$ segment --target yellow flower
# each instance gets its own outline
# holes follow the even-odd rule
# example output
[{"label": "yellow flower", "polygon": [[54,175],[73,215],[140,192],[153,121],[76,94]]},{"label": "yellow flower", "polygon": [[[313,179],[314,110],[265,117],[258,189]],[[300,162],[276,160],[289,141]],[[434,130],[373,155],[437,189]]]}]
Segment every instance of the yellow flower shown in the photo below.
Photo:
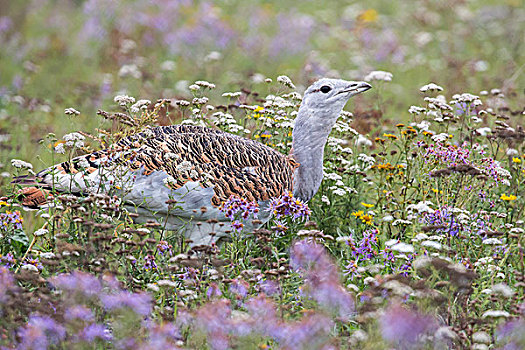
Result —
[{"label": "yellow flower", "polygon": [[362,202],[361,201],[361,205],[362,205],[367,208],[371,208],[375,206],[373,204],[369,204]]},{"label": "yellow flower", "polygon": [[378,12],[374,9],[367,9],[367,10],[361,13],[358,17],[359,20],[366,23],[367,22],[376,22],[378,18]]},{"label": "yellow flower", "polygon": [[509,195],[503,194],[502,194],[500,198],[501,200],[508,201],[516,200],[517,198],[517,196],[513,195],[507,196]]},{"label": "yellow flower", "polygon": [[521,163],[521,159],[517,157],[513,157],[512,162],[515,163]]},{"label": "yellow flower", "polygon": [[384,133],[383,136],[384,137],[390,138],[394,140],[396,140],[399,138],[396,135]]},{"label": "yellow flower", "polygon": [[10,204],[4,201],[0,201],[0,206],[10,206]]},{"label": "yellow flower", "polygon": [[253,117],[255,119],[257,119],[261,117],[261,113],[258,113],[264,110],[264,108],[260,106],[257,106],[254,110],[255,113]]},{"label": "yellow flower", "polygon": [[361,211],[354,212],[350,215],[356,216],[354,217],[359,218],[364,214],[364,211],[360,210]]},{"label": "yellow flower", "polygon": [[372,225],[372,216],[368,214],[367,215],[363,215],[361,218],[362,221],[368,225]]}]

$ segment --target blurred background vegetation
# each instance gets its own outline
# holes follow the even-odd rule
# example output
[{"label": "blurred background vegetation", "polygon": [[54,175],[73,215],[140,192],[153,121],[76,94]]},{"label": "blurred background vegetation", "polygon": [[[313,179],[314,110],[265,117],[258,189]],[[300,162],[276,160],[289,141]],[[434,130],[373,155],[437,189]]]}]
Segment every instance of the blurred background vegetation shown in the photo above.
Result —
[{"label": "blurred background vegetation", "polygon": [[[387,119],[395,121],[406,119],[408,106],[419,100],[419,87],[431,81],[445,87],[447,95],[462,92],[477,93],[494,88],[521,93],[525,85],[524,72],[525,55],[524,40],[525,7],[522,0],[358,1],[263,1],[229,0],[215,1],[167,0],[139,1],[83,0],[18,1],[0,0],[0,104],[1,162],[7,165],[12,157],[35,161],[36,155],[45,155],[38,142],[50,131],[59,135],[76,130],[91,132],[103,122],[95,113],[98,108],[114,108],[113,97],[122,93],[154,101],[158,98],[191,97],[187,86],[196,80],[209,80],[218,86],[211,96],[215,103],[228,102],[220,93],[245,88],[268,93],[264,78],[286,73],[300,89],[319,76],[358,80],[375,69],[393,72],[393,81],[387,85],[376,84],[375,92],[358,98],[349,109],[359,114],[376,109],[380,102],[390,108],[380,111]],[[69,107],[77,108],[82,114],[72,120],[62,112]],[[44,164],[34,163],[39,170]]]}]

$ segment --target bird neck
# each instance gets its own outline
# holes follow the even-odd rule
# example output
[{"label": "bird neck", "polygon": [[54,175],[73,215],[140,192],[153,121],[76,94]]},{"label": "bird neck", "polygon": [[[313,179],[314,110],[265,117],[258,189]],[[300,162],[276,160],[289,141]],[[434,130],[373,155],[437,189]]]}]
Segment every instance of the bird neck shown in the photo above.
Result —
[{"label": "bird neck", "polygon": [[323,166],[324,148],[331,130],[337,117],[323,116],[318,114],[323,112],[301,107],[295,122],[293,133],[292,150],[295,160],[299,163],[299,167],[295,170],[293,192],[295,197],[299,198],[304,201],[310,200],[318,190],[323,178]]}]

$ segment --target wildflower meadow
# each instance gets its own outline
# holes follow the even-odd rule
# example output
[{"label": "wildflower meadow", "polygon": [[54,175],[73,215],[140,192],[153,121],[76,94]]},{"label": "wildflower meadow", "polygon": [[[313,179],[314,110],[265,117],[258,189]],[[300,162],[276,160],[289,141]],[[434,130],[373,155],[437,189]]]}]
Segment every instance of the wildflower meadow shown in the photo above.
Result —
[{"label": "wildflower meadow", "polygon": [[[525,8],[521,0],[366,1],[272,1],[110,0],[0,1],[0,348],[10,349],[525,349],[525,42],[524,38]],[[15,177],[31,175],[54,164],[103,149],[134,133],[151,133],[151,126],[177,124],[204,126],[258,141],[286,155],[291,151],[292,131],[305,88],[321,76],[366,81],[374,88],[350,100],[333,128],[324,151],[323,181],[317,194],[307,204],[288,193],[272,198],[264,208],[246,198],[232,196],[218,208],[234,227],[228,238],[209,245],[193,245],[184,235],[166,229],[164,220],[140,222],[138,214],[127,209],[121,195],[125,182],[115,173],[114,180],[83,195],[50,189],[45,207],[22,206],[24,183],[12,183]],[[272,218],[261,228],[253,229],[264,215]],[[164,180],[166,187],[177,180],[170,176]],[[177,201],[166,202],[176,211]]]}]

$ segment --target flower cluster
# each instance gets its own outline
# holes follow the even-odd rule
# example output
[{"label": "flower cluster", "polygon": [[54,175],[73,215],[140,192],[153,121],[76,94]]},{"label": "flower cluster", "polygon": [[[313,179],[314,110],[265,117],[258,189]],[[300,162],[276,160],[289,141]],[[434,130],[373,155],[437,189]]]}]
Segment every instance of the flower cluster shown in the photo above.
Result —
[{"label": "flower cluster", "polygon": [[251,215],[255,220],[259,212],[259,208],[257,202],[249,202],[244,199],[237,196],[231,195],[227,201],[223,202],[219,208],[220,211],[223,212],[226,217],[232,221],[232,227],[238,232],[242,231],[244,225],[240,220],[247,220]]},{"label": "flower cluster", "polygon": [[307,220],[311,214],[311,212],[307,204],[298,199],[294,198],[292,193],[290,192],[278,197],[272,198],[269,203],[267,210],[273,214],[277,219],[281,219],[287,216],[292,216],[292,220]]}]

